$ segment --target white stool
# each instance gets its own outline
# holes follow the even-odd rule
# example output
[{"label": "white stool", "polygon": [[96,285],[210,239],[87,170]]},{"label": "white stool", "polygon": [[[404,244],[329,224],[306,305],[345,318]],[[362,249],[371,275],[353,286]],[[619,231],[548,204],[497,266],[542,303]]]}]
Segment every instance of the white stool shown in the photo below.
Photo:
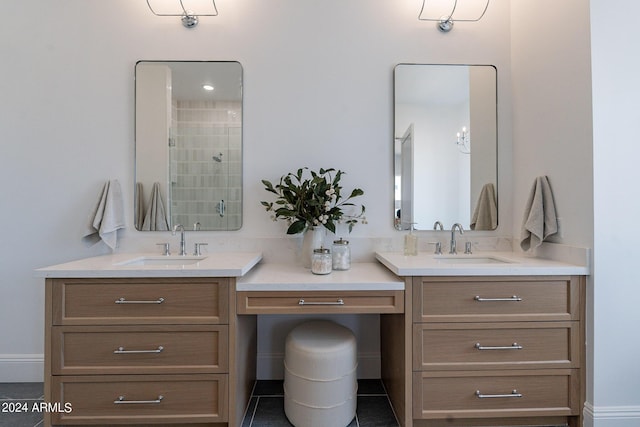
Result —
[{"label": "white stool", "polygon": [[295,427],[331,427],[347,426],[355,416],[357,399],[357,382],[356,371],[357,365],[355,336],[349,329],[330,321],[322,320],[313,320],[297,326],[287,335],[285,347],[284,402],[285,415]]}]

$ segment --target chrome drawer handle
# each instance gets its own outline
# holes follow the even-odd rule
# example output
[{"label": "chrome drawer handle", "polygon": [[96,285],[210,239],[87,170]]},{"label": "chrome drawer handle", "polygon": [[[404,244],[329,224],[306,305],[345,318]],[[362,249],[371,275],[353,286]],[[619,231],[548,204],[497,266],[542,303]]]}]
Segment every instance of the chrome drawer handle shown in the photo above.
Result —
[{"label": "chrome drawer handle", "polygon": [[520,398],[524,396],[522,394],[517,392],[517,390],[513,390],[510,394],[484,394],[479,390],[478,389],[475,393],[476,397],[481,399],[488,398]]},{"label": "chrome drawer handle", "polygon": [[120,347],[116,350],[114,350],[113,354],[137,354],[156,353],[160,353],[164,350],[164,346],[158,346],[158,348],[153,350],[125,350],[125,348],[124,347]]},{"label": "chrome drawer handle", "polygon": [[504,298],[485,298],[478,296],[474,296],[474,300],[478,302],[517,302],[522,301],[522,298],[517,296],[513,296]]},{"label": "chrome drawer handle", "polygon": [[334,302],[330,302],[332,301],[326,302],[306,302],[304,299],[300,299],[298,303],[301,306],[309,305],[312,306],[319,306],[317,305],[324,306],[333,306],[340,305],[340,306],[345,304],[343,300],[344,299],[339,298]]},{"label": "chrome drawer handle", "polygon": [[145,301],[127,300],[123,297],[120,298],[114,302],[117,304],[162,304],[165,300],[165,299],[161,297],[156,300]]},{"label": "chrome drawer handle", "polygon": [[118,399],[113,402],[115,404],[160,404],[164,397],[160,394],[157,399],[153,400],[125,400],[125,396],[119,396]]},{"label": "chrome drawer handle", "polygon": [[479,343],[476,343],[474,347],[478,350],[519,350],[523,349],[523,346],[516,343],[511,344],[513,345],[507,346],[484,346]]}]

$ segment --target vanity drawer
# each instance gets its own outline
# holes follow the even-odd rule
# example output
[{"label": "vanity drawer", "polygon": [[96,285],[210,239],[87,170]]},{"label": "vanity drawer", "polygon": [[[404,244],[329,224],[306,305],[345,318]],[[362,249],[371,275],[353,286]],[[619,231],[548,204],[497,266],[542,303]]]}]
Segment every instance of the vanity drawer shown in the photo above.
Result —
[{"label": "vanity drawer", "polygon": [[577,322],[509,322],[505,323],[437,323],[413,325],[413,370],[426,370],[459,369],[463,370],[494,369],[574,368],[580,366],[579,345],[579,328]]},{"label": "vanity drawer", "polygon": [[52,371],[54,375],[85,374],[113,374],[192,373],[228,373],[228,325],[195,325],[189,326],[58,326],[52,327]]},{"label": "vanity drawer", "polygon": [[60,325],[140,324],[162,324],[197,323],[201,324],[228,323],[229,279],[169,278],[153,278],[151,279],[53,279],[53,324]]},{"label": "vanity drawer", "polygon": [[404,291],[347,291],[343,292],[331,291],[283,291],[279,292],[243,291],[237,293],[237,314],[282,314],[315,313],[400,313],[404,312]]},{"label": "vanity drawer", "polygon": [[154,375],[102,376],[53,376],[52,381],[52,402],[71,405],[71,411],[52,414],[52,423],[68,425],[79,424],[132,424],[139,425],[145,423],[153,424],[162,422],[179,424],[217,422],[227,421],[227,375],[181,375],[159,376]]},{"label": "vanity drawer", "polygon": [[553,370],[493,371],[472,372],[464,371],[442,372],[413,372],[413,418],[432,419],[480,418],[497,417],[523,417],[540,415],[551,416],[577,415],[579,411],[579,376],[576,370]]},{"label": "vanity drawer", "polygon": [[560,277],[538,276],[524,277],[424,277],[414,279],[414,322],[473,322],[578,320],[580,315],[579,310],[579,278],[564,276]]}]

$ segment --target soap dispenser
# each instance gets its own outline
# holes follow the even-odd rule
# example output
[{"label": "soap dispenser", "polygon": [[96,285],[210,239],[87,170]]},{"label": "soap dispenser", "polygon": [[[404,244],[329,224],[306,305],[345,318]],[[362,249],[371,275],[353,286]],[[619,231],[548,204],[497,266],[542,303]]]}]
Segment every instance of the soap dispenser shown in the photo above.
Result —
[{"label": "soap dispenser", "polygon": [[417,236],[413,233],[414,227],[414,223],[410,223],[409,233],[404,236],[404,256],[416,256],[418,253],[418,241]]}]

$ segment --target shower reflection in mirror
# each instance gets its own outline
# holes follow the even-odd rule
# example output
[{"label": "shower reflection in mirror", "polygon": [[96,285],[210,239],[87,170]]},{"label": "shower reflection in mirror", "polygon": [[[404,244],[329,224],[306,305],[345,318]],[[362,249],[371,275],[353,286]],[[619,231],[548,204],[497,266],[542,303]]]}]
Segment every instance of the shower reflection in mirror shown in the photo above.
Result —
[{"label": "shower reflection in mirror", "polygon": [[[242,66],[237,62],[181,61],[141,61],[136,64],[136,190],[135,195],[136,229],[148,231],[171,229],[174,224],[199,224],[198,230],[238,230],[242,224]],[[149,190],[157,191],[149,197]],[[205,90],[204,85],[214,89]]]}]

